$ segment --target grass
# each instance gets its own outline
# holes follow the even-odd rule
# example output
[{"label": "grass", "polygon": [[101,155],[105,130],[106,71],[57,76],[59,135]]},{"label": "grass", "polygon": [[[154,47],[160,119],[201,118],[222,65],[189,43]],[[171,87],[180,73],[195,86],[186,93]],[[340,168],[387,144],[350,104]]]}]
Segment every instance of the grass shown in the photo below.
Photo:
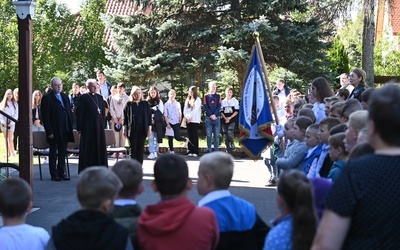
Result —
[{"label": "grass", "polygon": [[[0,135],[0,162],[6,162],[6,154],[7,156],[5,142],[3,135]],[[19,162],[19,155],[17,154],[12,157],[9,158],[9,162],[18,164]]]},{"label": "grass", "polygon": [[[205,136],[200,136],[199,139],[199,147],[207,147],[207,143],[206,138]],[[168,138],[166,137],[162,140],[164,141],[160,144],[158,145],[161,147],[168,147]],[[220,145],[221,147],[225,147],[225,145],[224,140],[222,136],[220,136]],[[174,146],[179,146],[181,143],[183,146],[184,142],[177,142],[175,139],[174,144]],[[236,147],[240,147],[239,145],[239,141],[236,137],[234,141]],[[148,145],[148,141],[146,139],[146,144],[144,145]],[[181,135],[184,136],[186,135]]]}]

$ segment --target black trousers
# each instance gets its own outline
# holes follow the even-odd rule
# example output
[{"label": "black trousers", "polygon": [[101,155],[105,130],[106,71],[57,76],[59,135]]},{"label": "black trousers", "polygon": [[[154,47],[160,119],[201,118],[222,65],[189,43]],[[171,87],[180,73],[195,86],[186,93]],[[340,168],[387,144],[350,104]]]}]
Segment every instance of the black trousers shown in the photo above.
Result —
[{"label": "black trousers", "polygon": [[60,142],[56,143],[50,143],[49,160],[49,169],[51,177],[53,178],[57,177],[57,176],[61,178],[65,176],[65,164],[67,152],[68,136],[68,134],[64,134],[63,138],[60,138]]},{"label": "black trousers", "polygon": [[199,123],[187,123],[187,130],[189,139],[191,143],[188,143],[188,153],[195,154],[199,155],[198,140],[198,132],[200,125]]},{"label": "black trousers", "polygon": [[19,123],[17,122],[16,124],[15,122],[14,135],[13,139],[14,149],[17,151],[19,151],[19,146],[18,142],[19,134]]},{"label": "black trousers", "polygon": [[174,136],[168,136],[168,142],[170,151],[174,151],[173,141],[174,137],[177,141],[186,141],[186,139],[180,136],[180,123],[176,123],[178,124],[170,124],[170,125],[174,132]]},{"label": "black trousers", "polygon": [[135,131],[131,131],[131,134],[129,138],[130,150],[130,154],[132,159],[135,159],[142,164],[143,164],[144,147],[147,134],[148,131],[145,131],[144,126],[143,124],[136,124],[136,129]]},{"label": "black trousers", "polygon": [[231,153],[234,147],[234,134],[235,122],[231,122],[229,123],[222,123],[222,129],[224,137],[224,139],[227,151],[230,153]]}]

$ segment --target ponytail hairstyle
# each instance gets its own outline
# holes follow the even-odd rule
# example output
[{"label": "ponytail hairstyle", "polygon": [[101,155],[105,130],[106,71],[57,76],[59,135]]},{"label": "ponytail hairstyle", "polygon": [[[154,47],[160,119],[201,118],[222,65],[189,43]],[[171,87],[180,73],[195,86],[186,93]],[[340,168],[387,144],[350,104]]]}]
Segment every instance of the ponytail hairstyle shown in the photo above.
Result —
[{"label": "ponytail hairstyle", "polygon": [[314,205],[313,188],[307,177],[299,170],[286,170],[279,179],[277,190],[279,194],[286,204],[289,210],[293,215],[292,245],[294,250],[303,249],[310,249],[317,227],[317,219]]}]

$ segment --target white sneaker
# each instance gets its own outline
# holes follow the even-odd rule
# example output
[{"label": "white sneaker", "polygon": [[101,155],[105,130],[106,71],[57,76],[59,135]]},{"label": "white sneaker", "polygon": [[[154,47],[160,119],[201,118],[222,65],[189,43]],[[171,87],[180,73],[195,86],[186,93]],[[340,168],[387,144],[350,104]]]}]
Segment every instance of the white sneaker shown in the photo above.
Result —
[{"label": "white sneaker", "polygon": [[198,155],[196,154],[192,154],[192,157],[198,157]]},{"label": "white sneaker", "polygon": [[113,153],[111,157],[113,158],[117,158],[117,153]]},{"label": "white sneaker", "polygon": [[155,153],[151,153],[148,155],[148,159],[154,159],[157,157],[153,154]]},{"label": "white sneaker", "polygon": [[156,159],[158,156],[157,152],[156,152],[153,153]]},{"label": "white sneaker", "polygon": [[170,154],[175,154],[175,152],[174,151],[170,151]]},{"label": "white sneaker", "polygon": [[190,153],[186,156],[191,157],[194,155]]},{"label": "white sneaker", "polygon": [[119,153],[118,159],[119,158],[124,158],[125,157],[124,153]]}]

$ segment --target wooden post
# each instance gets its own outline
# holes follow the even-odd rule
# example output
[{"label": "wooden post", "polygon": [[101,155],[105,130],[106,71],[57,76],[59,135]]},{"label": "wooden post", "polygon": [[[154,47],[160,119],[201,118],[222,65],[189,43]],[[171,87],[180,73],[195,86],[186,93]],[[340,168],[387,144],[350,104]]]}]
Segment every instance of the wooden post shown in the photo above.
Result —
[{"label": "wooden post", "polygon": [[34,14],[34,9],[36,3],[29,1],[17,1],[12,3],[16,5],[16,9],[18,17],[19,43],[19,51],[18,64],[19,74],[18,78],[19,84],[19,115],[18,120],[19,128],[19,162],[20,170],[19,174],[20,178],[25,179],[33,187],[33,158],[32,135],[32,68],[32,18]]}]

